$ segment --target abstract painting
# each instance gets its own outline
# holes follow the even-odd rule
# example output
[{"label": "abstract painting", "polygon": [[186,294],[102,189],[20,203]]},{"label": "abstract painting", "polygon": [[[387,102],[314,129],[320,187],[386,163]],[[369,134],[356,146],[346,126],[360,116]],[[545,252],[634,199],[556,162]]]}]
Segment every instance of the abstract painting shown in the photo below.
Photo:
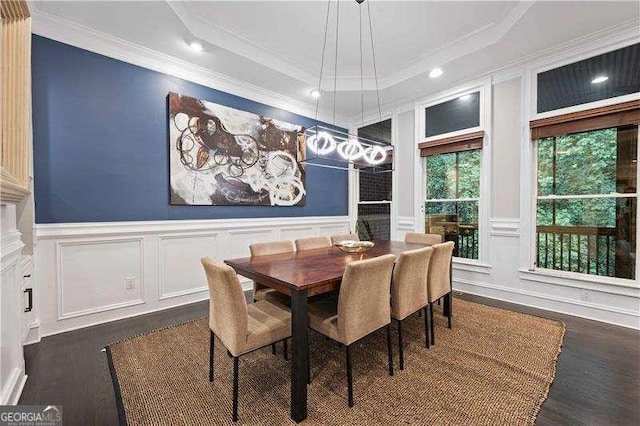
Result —
[{"label": "abstract painting", "polygon": [[305,159],[306,147],[303,127],[202,100],[170,92],[169,98],[170,189],[172,205],[238,205],[297,206],[304,205],[306,197],[304,165],[298,162]]}]

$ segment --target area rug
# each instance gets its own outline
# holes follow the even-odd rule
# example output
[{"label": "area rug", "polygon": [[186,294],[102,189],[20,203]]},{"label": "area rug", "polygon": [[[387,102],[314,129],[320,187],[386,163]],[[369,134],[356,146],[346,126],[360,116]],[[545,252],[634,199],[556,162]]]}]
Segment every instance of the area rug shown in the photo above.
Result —
[{"label": "area rug", "polygon": [[[354,385],[355,407],[348,408],[344,350],[316,333],[310,331],[310,346],[312,383],[308,389],[308,418],[302,424],[315,425],[460,425],[533,424],[553,380],[565,330],[564,324],[558,322],[455,299],[453,329],[448,329],[439,307],[435,315],[436,345],[427,350],[424,345],[423,319],[413,316],[404,321],[405,370],[398,370],[397,336],[394,328],[394,356],[396,371],[393,377],[387,374],[386,334],[383,330],[364,339],[353,346]],[[130,425],[219,425],[232,423],[232,359],[227,356],[220,341],[216,341],[215,382],[208,382],[208,353],[209,341],[208,318],[202,318],[191,322],[159,330],[110,345],[107,351],[122,423]],[[283,359],[281,344],[277,356],[272,355],[270,347],[240,357],[239,402],[239,424],[268,425],[294,424],[290,418],[290,362]]]}]

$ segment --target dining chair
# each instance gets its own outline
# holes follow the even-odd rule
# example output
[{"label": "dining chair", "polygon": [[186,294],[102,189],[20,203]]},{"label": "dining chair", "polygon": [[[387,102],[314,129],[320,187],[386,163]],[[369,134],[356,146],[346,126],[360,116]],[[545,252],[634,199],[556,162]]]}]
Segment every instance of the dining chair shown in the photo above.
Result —
[{"label": "dining chair", "polygon": [[233,359],[233,421],[238,421],[238,391],[239,357],[246,354],[280,341],[285,342],[285,358],[287,360],[286,341],[291,335],[291,314],[288,308],[275,302],[262,300],[247,305],[241,285],[235,272],[230,266],[216,262],[208,258],[202,258],[201,261],[207,276],[210,298],[210,315],[209,322],[210,332],[209,377],[210,382],[214,380],[214,344],[216,336],[220,339],[230,355]]},{"label": "dining chair", "polygon": [[439,234],[435,234],[417,233],[409,232],[405,234],[405,243],[412,243],[430,245],[439,244],[443,242],[443,235]]},{"label": "dining chair", "polygon": [[337,235],[331,236],[331,243],[332,245],[339,242],[344,241],[350,240],[353,241],[359,241],[360,239],[358,235],[359,234],[348,233],[350,234]]},{"label": "dining chair", "polygon": [[[291,253],[295,253],[295,247],[293,242],[288,240],[278,241],[252,244],[249,246],[251,257],[258,256]],[[290,307],[290,297],[274,289],[262,285],[255,281],[253,283],[253,302],[261,300],[270,300]],[[275,342],[272,346],[272,353],[276,355],[276,345]],[[286,350],[286,340],[285,342],[285,352]]]},{"label": "dining chair", "polygon": [[298,251],[305,250],[309,250],[323,248],[328,248],[332,246],[332,243],[330,238],[326,236],[319,237],[315,237],[299,239],[295,241],[296,250]]},{"label": "dining chair", "polygon": [[433,251],[428,272],[427,285],[428,300],[429,304],[430,328],[430,345],[435,344],[433,312],[433,303],[445,296],[449,296],[445,299],[448,304],[448,328],[452,329],[452,301],[453,297],[451,278],[451,265],[454,246],[454,242],[450,241],[432,246]]},{"label": "dining chair", "polygon": [[[251,257],[258,256],[291,253],[295,252],[295,247],[292,241],[280,241],[260,243],[251,244],[249,247]],[[282,302],[282,296],[287,297],[276,290],[262,285],[254,281],[253,290],[253,300],[255,301],[262,300],[270,296],[276,297],[278,302]]]},{"label": "dining chair", "polygon": [[395,255],[389,254],[370,259],[354,261],[347,265],[343,277],[339,291],[337,304],[324,301],[309,304],[309,327],[323,335],[337,342],[346,348],[346,364],[348,387],[348,404],[350,408],[354,406],[351,349],[351,345],[366,336],[382,328],[386,328],[387,338],[388,364],[389,375],[393,376],[393,355],[391,342],[390,287]]},{"label": "dining chair", "polygon": [[419,249],[402,252],[397,260],[393,271],[391,289],[391,317],[398,323],[398,338],[400,371],[404,369],[404,351],[402,329],[403,320],[409,316],[424,309],[424,320],[425,346],[428,346],[429,338],[429,331],[428,316],[426,310],[428,304],[427,281],[429,266],[433,250],[430,246]]}]

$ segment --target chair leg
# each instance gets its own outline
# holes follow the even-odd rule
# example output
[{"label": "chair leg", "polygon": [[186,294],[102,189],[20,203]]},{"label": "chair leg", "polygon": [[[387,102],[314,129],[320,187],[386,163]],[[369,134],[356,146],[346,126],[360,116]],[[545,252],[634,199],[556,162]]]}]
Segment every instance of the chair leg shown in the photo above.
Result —
[{"label": "chair leg", "polygon": [[427,304],[424,308],[424,323],[425,343],[425,347],[429,349],[431,345],[430,342],[431,337],[430,336],[430,328],[428,311],[429,309],[429,304]]},{"label": "chair leg", "polygon": [[449,306],[448,313],[449,313],[448,318],[448,328],[451,329],[452,327],[452,306],[453,294],[454,293],[450,292],[447,298],[448,308]]},{"label": "chair leg", "polygon": [[307,368],[308,384],[311,384],[311,375],[310,356],[310,352],[309,337],[309,333],[307,336],[307,345],[309,349],[307,352]]},{"label": "chair leg", "polygon": [[284,339],[283,344],[284,348],[283,350],[283,354],[284,360],[288,360],[288,344],[287,339]]},{"label": "chair leg", "polygon": [[272,350],[272,354],[275,355],[276,355],[276,345],[274,342],[271,346]]},{"label": "chair leg", "polygon": [[442,305],[441,304],[441,299],[438,299],[437,302],[438,306]]},{"label": "chair leg", "polygon": [[394,375],[393,366],[393,355],[391,339],[391,324],[390,324],[386,326],[387,332],[387,339],[388,359],[388,363],[389,375],[392,376]]},{"label": "chair leg", "polygon": [[398,336],[399,358],[399,362],[400,370],[404,370],[404,361],[403,348],[402,327],[402,320],[398,320]]},{"label": "chair leg", "polygon": [[209,370],[209,380],[211,383],[214,379],[214,345],[215,337],[214,333],[210,329],[210,349]]},{"label": "chair leg", "polygon": [[234,357],[234,366],[233,389],[233,421],[236,422],[238,421],[238,383],[239,365],[238,360],[239,362],[239,357]]},{"label": "chair leg", "polygon": [[434,310],[433,303],[429,303],[430,321],[430,329],[431,345],[435,345],[435,341],[434,324],[434,319],[433,312]]},{"label": "chair leg", "polygon": [[350,350],[350,346],[346,346],[346,366],[347,370],[348,390],[348,407],[354,407],[353,394],[353,386],[352,367],[352,363]]}]

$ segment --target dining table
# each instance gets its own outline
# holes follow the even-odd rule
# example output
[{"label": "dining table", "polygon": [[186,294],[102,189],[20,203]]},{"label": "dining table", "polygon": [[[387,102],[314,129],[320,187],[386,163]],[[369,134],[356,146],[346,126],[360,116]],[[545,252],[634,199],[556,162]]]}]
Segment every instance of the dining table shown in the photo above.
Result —
[{"label": "dining table", "polygon": [[[421,244],[382,240],[374,241],[375,245],[363,253],[351,254],[343,251],[335,246],[310,250],[304,250],[288,253],[224,260],[230,266],[240,275],[290,296],[292,329],[291,346],[291,418],[296,422],[300,422],[307,418],[307,386],[309,382],[308,348],[308,298],[339,289],[346,266],[353,261],[373,258],[387,254],[399,255],[405,251],[425,247]],[[443,310],[445,315],[449,315],[451,311],[451,299],[448,295],[444,302]]]}]

